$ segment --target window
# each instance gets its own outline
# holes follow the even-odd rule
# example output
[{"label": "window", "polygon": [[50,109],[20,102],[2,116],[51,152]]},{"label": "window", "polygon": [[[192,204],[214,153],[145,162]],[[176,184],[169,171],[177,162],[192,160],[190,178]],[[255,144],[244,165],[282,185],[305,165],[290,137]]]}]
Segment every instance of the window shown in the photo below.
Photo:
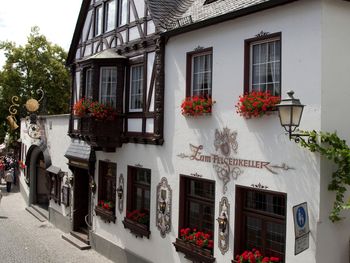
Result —
[{"label": "window", "polygon": [[127,218],[145,226],[149,229],[149,223],[150,201],[150,192],[151,174],[151,170],[142,168],[128,166],[128,176],[127,211]]},{"label": "window", "polygon": [[199,51],[191,52],[187,54],[187,92],[186,96],[197,96],[208,97],[208,98],[212,96],[212,49],[211,48],[205,49]]},{"label": "window", "polygon": [[284,259],[286,234],[286,194],[257,190],[248,188],[238,187],[236,189],[236,213],[235,254],[240,254],[245,250],[254,248],[259,249],[264,256],[275,256]]},{"label": "window", "polygon": [[121,8],[120,15],[120,25],[124,25],[127,24],[128,10],[128,1],[126,0],[120,0],[121,4],[120,3]]},{"label": "window", "polygon": [[87,69],[85,75],[85,98],[88,99],[93,99],[93,95],[92,78],[92,69]]},{"label": "window", "polygon": [[102,4],[95,9],[95,36],[102,34],[103,17],[103,13]]},{"label": "window", "polygon": [[100,161],[99,164],[99,168],[98,191],[98,205],[106,210],[109,210],[114,213],[116,201],[116,165],[117,164],[108,162]]},{"label": "window", "polygon": [[111,106],[114,107],[116,106],[116,99],[117,79],[117,68],[115,67],[101,67],[100,80],[100,102]]},{"label": "window", "polygon": [[270,35],[262,37],[246,40],[245,51],[246,55],[245,78],[245,92],[257,91],[268,92],[275,96],[281,96],[281,38],[279,33],[277,34]]},{"label": "window", "polygon": [[138,111],[142,111],[143,107],[143,65],[139,65],[137,66],[131,66],[130,71],[130,94],[129,107],[129,111],[134,112]]},{"label": "window", "polygon": [[116,28],[116,2],[115,0],[111,0],[105,3],[105,32],[111,31],[112,30]]},{"label": "window", "polygon": [[215,183],[211,181],[207,180],[181,176],[180,203],[180,229],[188,227],[192,229],[195,228],[201,231],[212,234],[214,232],[214,228],[215,198]]}]

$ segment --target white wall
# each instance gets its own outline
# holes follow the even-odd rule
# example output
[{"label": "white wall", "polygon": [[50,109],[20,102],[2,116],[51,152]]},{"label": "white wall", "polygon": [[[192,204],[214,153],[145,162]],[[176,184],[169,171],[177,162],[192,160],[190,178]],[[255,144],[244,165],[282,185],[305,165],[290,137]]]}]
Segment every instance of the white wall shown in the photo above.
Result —
[{"label": "white wall", "polygon": [[[323,0],[322,13],[322,96],[322,107],[321,130],[325,132],[332,132],[337,131],[338,136],[346,140],[348,145],[350,145],[350,129],[348,113],[349,113],[350,90],[349,86],[350,80],[350,53],[349,49],[350,37],[350,2],[338,0],[334,1],[327,0]],[[317,255],[317,262],[348,262],[349,252],[350,213],[347,211],[340,214],[347,218],[337,223],[332,224],[328,217],[334,203],[335,197],[333,192],[328,191],[328,185],[331,179],[332,172],[336,170],[336,166],[331,166],[331,163],[325,160],[324,165],[321,166],[321,206],[318,230],[319,235],[317,241],[318,246]],[[346,201],[349,197],[349,190],[345,197]]]},{"label": "white wall", "polygon": [[[67,172],[71,176],[71,172],[68,168],[67,164],[67,160],[64,155],[70,144],[70,138],[67,134],[68,130],[69,118],[69,114],[63,115],[42,116],[38,117],[44,122],[44,131],[42,131],[46,137],[46,143],[52,164],[57,167],[60,167],[63,172]],[[27,132],[28,127],[27,127],[25,119],[21,119],[21,135],[22,143],[26,145],[27,151],[29,150],[32,145],[40,145],[40,139],[34,139],[30,138]],[[64,215],[69,215],[69,208],[65,208],[64,204],[60,205],[56,204],[52,199],[49,206]],[[29,197],[29,188],[25,181],[23,170],[20,169],[21,172],[20,179],[21,188],[27,197]],[[65,182],[65,176],[62,181]],[[28,155],[24,152],[24,156]]]},{"label": "white wall", "polygon": [[[230,251],[223,256],[218,248],[217,239],[218,227],[215,221],[214,254],[217,262],[229,262],[233,257],[235,190],[236,185],[248,186],[260,183],[267,186],[269,190],[287,193],[287,230],[286,263],[315,263],[316,224],[319,218],[319,178],[320,164],[319,157],[303,149],[288,139],[279,123],[278,116],[274,113],[259,119],[246,120],[236,114],[234,106],[243,91],[244,40],[253,37],[262,30],[270,33],[282,32],[282,94],[293,88],[297,97],[307,106],[304,111],[301,129],[309,130],[321,128],[320,110],[321,100],[321,6],[319,0],[297,1],[297,2],[171,38],[167,44],[165,62],[166,67],[165,80],[165,142],[163,146],[143,145],[128,143],[114,153],[97,152],[97,160],[109,160],[117,163],[117,176],[121,173],[127,178],[127,165],[141,164],[145,168],[151,169],[151,210],[150,221],[151,235],[150,240],[134,237],[122,224],[123,214],[116,212],[117,219],[116,224],[106,224],[96,216],[94,220],[94,230],[100,235],[122,247],[126,248],[154,263],[171,262],[188,262],[181,253],[177,253],[173,245],[178,232],[179,190],[179,175],[197,173],[208,179],[216,181],[215,219],[218,217],[218,204],[222,196],[222,183],[217,177],[212,165],[179,158],[177,154],[190,152],[189,143],[196,145],[204,145],[203,153],[208,154],[215,151],[213,144],[215,128],[221,130],[225,127],[238,132],[237,140],[239,145],[237,158],[244,159],[268,161],[277,165],[284,163],[296,169],[273,174],[265,170],[259,170],[245,167],[243,174],[235,181],[229,182],[227,194],[231,207],[230,230]],[[186,53],[194,50],[198,45],[204,47],[213,47],[213,97],[216,101],[211,116],[195,118],[182,117],[180,105],[185,96]],[[162,239],[155,225],[156,195],[156,187],[162,176],[166,176],[173,191],[173,212],[171,233]],[[303,202],[307,202],[310,221],[310,248],[294,257],[294,225],[292,215],[292,207]]]}]

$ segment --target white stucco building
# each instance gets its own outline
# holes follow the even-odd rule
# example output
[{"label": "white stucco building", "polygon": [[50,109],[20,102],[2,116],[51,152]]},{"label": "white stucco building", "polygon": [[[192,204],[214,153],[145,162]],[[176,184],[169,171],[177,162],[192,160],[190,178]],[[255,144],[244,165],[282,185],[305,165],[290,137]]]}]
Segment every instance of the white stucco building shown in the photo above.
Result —
[{"label": "white stucco building", "polygon": [[[246,119],[236,113],[235,105],[244,92],[271,90],[273,95],[285,97],[287,91],[292,90],[305,106],[300,126],[301,130],[334,131],[349,143],[350,126],[344,115],[348,112],[347,103],[350,99],[349,82],[350,54],[347,49],[350,38],[350,2],[341,0],[259,1],[188,0],[184,1],[146,1],[144,6],[143,1],[84,1],[73,40],[68,61],[73,73],[73,105],[84,97],[102,103],[111,103],[117,115],[116,119],[107,121],[117,125],[111,132],[106,125],[93,119],[92,115],[76,117],[72,111],[69,133],[73,140],[71,146],[85,141],[92,146],[85,159],[70,154],[69,166],[84,187],[74,186],[91,222],[91,227],[84,225],[81,214],[73,215],[73,228],[89,227],[90,243],[96,250],[110,258],[124,262],[229,262],[246,249],[259,248],[265,255],[280,257],[282,262],[299,263],[347,262],[349,257],[349,213],[343,212],[344,220],[332,224],[328,217],[334,201],[334,194],[327,189],[334,167],[330,162],[290,140],[281,126],[276,110],[260,118]],[[215,102],[209,115],[190,117],[181,114],[181,103],[185,98],[194,95],[212,98]],[[188,227],[212,233],[213,247],[209,246],[208,255],[203,249],[192,250],[181,239],[181,230]],[[100,14],[108,22],[110,4],[119,8],[115,15],[120,18],[113,29],[106,27],[99,32]],[[227,218],[226,228],[219,228],[218,218]]]}]

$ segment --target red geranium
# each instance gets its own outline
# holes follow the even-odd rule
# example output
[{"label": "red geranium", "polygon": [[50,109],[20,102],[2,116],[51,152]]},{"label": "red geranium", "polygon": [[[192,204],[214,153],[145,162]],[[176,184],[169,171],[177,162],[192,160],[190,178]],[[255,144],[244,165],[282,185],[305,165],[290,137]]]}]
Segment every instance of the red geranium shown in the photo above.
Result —
[{"label": "red geranium", "polygon": [[99,206],[107,210],[113,210],[114,206],[114,203],[112,201],[100,200],[98,202],[98,206]]},{"label": "red geranium", "polygon": [[196,96],[191,96],[193,97],[188,97],[184,99],[181,105],[182,113],[183,115],[192,116],[199,116],[204,114],[205,113],[211,113],[212,111],[212,105],[216,102],[211,99],[212,98],[207,98]]},{"label": "red geranium", "polygon": [[213,248],[213,242],[212,235],[213,234],[200,231],[196,231],[198,230],[196,228],[190,229],[192,228],[184,228],[180,230],[180,239],[193,243],[198,246],[204,248],[206,248],[212,250]]},{"label": "red geranium", "polygon": [[259,117],[274,109],[276,104],[277,104],[281,101],[279,96],[273,96],[268,92],[256,92],[254,91],[250,93],[242,96],[239,96],[239,100],[235,106],[236,108],[236,112],[245,118]]},{"label": "red geranium", "polygon": [[280,259],[276,257],[267,257],[262,255],[259,250],[253,248],[251,251],[247,250],[242,253],[241,255],[237,255],[236,257],[236,261],[239,263],[279,263],[280,261]]},{"label": "red geranium", "polygon": [[128,210],[126,217],[131,220],[148,226],[149,224],[149,211],[145,209],[140,210],[136,209],[130,212]]},{"label": "red geranium", "polygon": [[95,119],[100,120],[114,120],[116,116],[117,115],[115,110],[112,106],[103,104],[97,101],[92,101],[88,99],[82,98],[74,104],[73,108],[75,116],[83,117],[89,114]]}]

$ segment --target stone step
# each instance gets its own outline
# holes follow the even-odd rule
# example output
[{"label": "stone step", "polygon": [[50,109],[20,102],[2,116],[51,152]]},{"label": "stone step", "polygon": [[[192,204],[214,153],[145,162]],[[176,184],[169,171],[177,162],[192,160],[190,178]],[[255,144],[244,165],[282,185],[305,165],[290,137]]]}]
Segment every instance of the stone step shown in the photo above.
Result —
[{"label": "stone step", "polygon": [[89,238],[88,234],[82,232],[76,231],[71,231],[70,234],[74,237],[78,239],[84,243],[88,245],[90,245]]},{"label": "stone step", "polygon": [[31,204],[30,207],[32,207],[34,209],[44,217],[48,220],[49,218],[49,213],[48,208],[37,204]]},{"label": "stone step", "polygon": [[26,207],[25,209],[35,217],[41,222],[44,222],[48,219],[46,218],[40,213],[35,209],[32,207]]},{"label": "stone step", "polygon": [[62,238],[65,240],[81,250],[86,250],[91,248],[91,246],[86,244],[78,239],[74,237],[70,234],[64,234],[63,233]]}]

